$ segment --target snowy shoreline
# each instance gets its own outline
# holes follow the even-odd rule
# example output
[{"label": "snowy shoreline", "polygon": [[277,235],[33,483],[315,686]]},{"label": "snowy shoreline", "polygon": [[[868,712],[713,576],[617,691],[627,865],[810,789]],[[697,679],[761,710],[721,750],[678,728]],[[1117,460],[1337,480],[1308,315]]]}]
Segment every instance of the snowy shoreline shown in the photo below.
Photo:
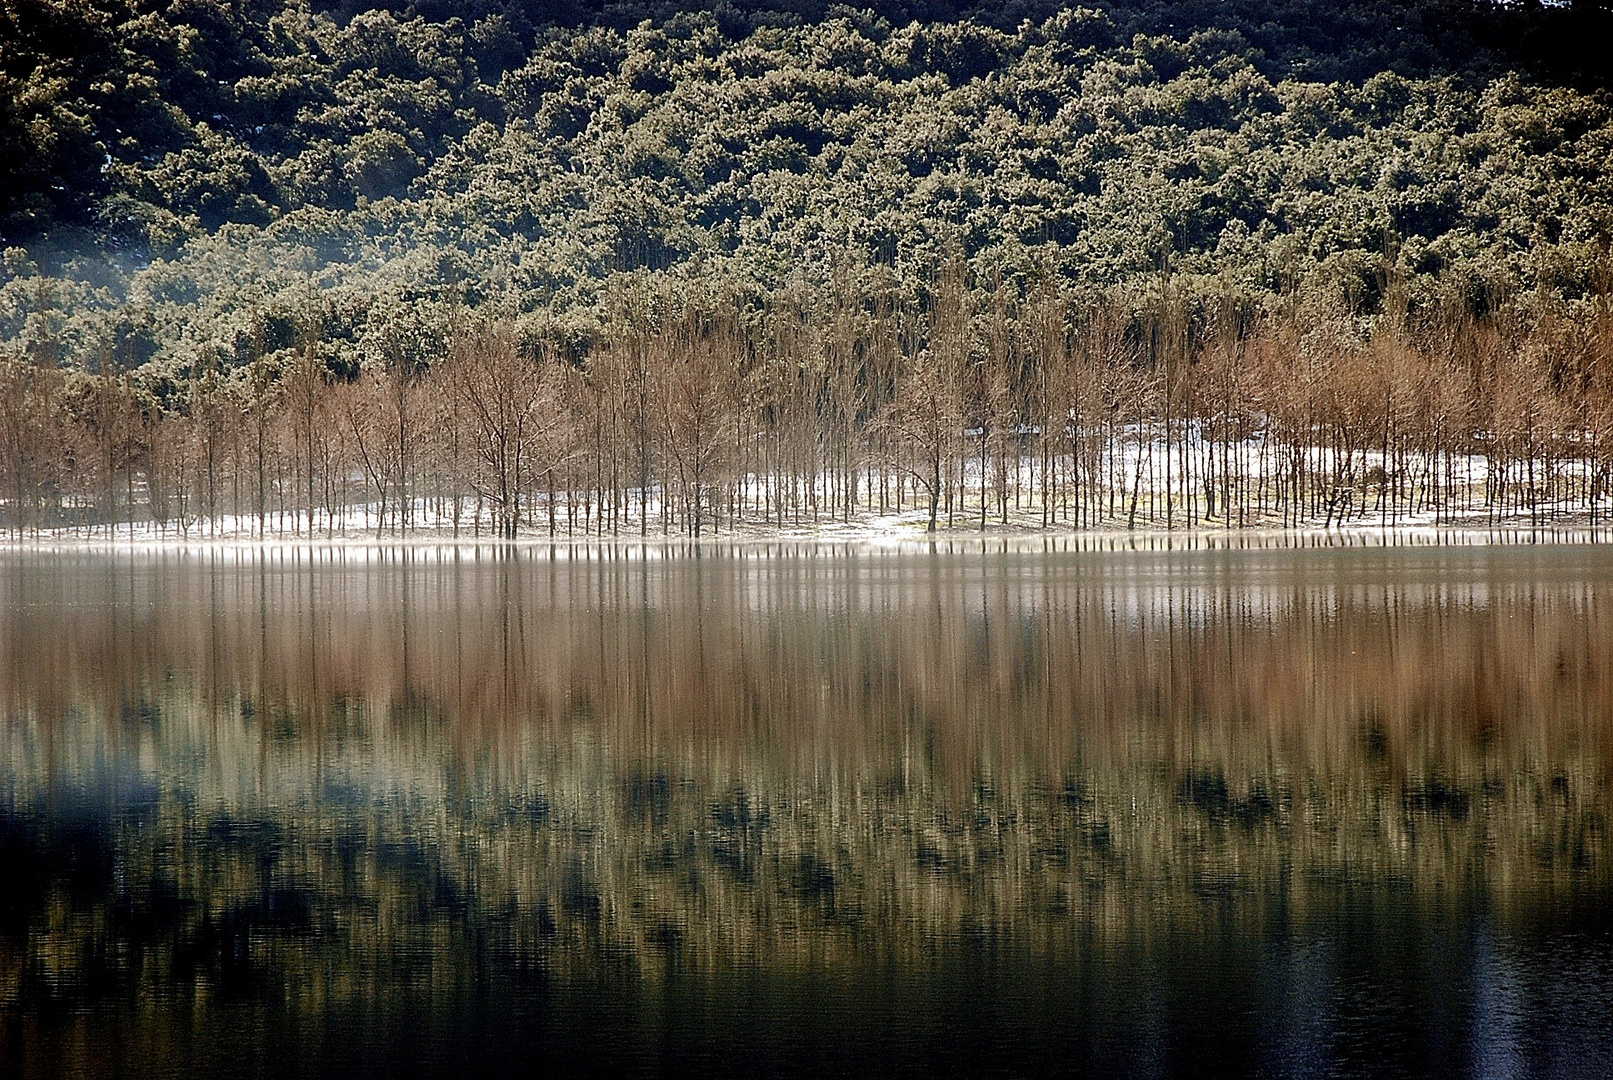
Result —
[{"label": "snowy shoreline", "polygon": [[208,550],[386,550],[419,549],[657,552],[663,555],[688,551],[820,547],[956,553],[1001,551],[1146,551],[1326,547],[1411,547],[1549,543],[1587,545],[1613,542],[1613,522],[1591,519],[1584,512],[1498,517],[1479,513],[1445,516],[1438,522],[1405,518],[1390,524],[1375,520],[1286,527],[1272,523],[1168,529],[1160,526],[1076,529],[1022,522],[955,523],[926,533],[924,515],[917,512],[798,526],[749,523],[697,538],[680,533],[551,535],[544,528],[525,529],[513,539],[467,529],[427,526],[401,530],[353,527],[297,533],[276,530],[261,536],[245,525],[213,530],[161,531],[144,524],[93,533],[64,529],[0,537],[0,551],[131,551],[174,552]]}]

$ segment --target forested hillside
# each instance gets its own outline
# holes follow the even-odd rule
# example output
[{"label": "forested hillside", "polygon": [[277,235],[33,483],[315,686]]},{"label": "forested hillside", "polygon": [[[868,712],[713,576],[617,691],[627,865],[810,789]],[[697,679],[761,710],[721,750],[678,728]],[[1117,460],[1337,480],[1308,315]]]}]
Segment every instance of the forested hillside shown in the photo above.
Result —
[{"label": "forested hillside", "polygon": [[1010,499],[1046,524],[1328,520],[1363,512],[1484,507],[1597,506],[1613,466],[1613,109],[1598,34],[1611,29],[1606,7],[1402,2],[1168,3],[1065,9],[1045,2],[882,4],[863,10],[814,3],[505,5],[469,0],[369,9],[205,0],[0,0],[0,517],[10,529],[144,520],[184,528],[232,515],[328,526],[359,501],[402,529],[429,498],[499,527],[701,529],[749,513],[774,521],[916,500],[955,518],[972,483],[976,519],[1008,520]]}]

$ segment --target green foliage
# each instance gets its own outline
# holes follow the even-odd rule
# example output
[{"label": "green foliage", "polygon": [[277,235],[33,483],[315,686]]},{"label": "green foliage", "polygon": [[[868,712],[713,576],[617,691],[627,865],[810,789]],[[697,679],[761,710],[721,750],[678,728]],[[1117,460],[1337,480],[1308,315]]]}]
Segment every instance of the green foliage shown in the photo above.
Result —
[{"label": "green foliage", "polygon": [[143,326],[137,355],[160,371],[185,370],[208,357],[239,364],[246,328],[319,297],[332,369],[356,372],[391,330],[446,325],[457,310],[542,318],[581,353],[602,335],[617,277],[649,271],[675,292],[716,284],[728,296],[827,288],[837,266],[885,267],[912,292],[934,277],[947,244],[958,243],[975,277],[1028,293],[1050,274],[1076,295],[1142,296],[1167,265],[1197,311],[1233,287],[1248,305],[1275,307],[1299,287],[1336,291],[1367,317],[1377,309],[1386,249],[1415,306],[1460,293],[1477,309],[1541,288],[1572,300],[1596,290],[1589,269],[1613,235],[1613,117],[1605,91],[1555,84],[1516,47],[1594,12],[1421,3],[1260,5],[1187,3],[1060,10],[1051,4],[875,6],[867,12],[814,4],[728,6],[716,15],[678,5],[556,8],[552,25],[470,0],[392,10],[303,9],[201,0],[5,0],[0,6],[0,235],[11,249],[0,272],[0,342],[93,371],[113,325]]}]

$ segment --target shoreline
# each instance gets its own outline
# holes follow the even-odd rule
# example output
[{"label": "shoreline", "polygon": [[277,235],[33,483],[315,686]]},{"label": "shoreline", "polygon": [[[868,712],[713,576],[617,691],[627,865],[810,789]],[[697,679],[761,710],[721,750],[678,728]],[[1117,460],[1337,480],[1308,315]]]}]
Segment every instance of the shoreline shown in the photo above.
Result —
[{"label": "shoreline", "polygon": [[1549,544],[1593,546],[1613,542],[1613,521],[1590,523],[1588,514],[1560,515],[1550,523],[1533,523],[1527,516],[1462,522],[1349,523],[1327,527],[1321,525],[1167,528],[1160,527],[1075,529],[1021,524],[943,527],[934,533],[892,522],[836,523],[815,528],[754,527],[698,537],[676,534],[551,536],[537,530],[509,538],[429,527],[400,532],[343,531],[313,534],[183,534],[142,529],[121,535],[87,535],[60,530],[0,539],[0,552],[136,552],[324,550],[432,550],[613,551],[628,553],[752,550],[760,548],[835,548],[956,553],[999,551],[1143,551],[1320,548],[1380,548]]}]

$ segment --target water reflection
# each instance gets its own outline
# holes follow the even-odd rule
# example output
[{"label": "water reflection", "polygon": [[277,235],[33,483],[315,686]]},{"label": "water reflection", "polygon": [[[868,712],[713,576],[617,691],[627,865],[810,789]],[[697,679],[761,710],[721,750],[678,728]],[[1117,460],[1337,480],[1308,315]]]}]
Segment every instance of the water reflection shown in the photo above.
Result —
[{"label": "water reflection", "polygon": [[1613,715],[1613,559],[1595,547],[1241,548],[1046,551],[1001,544],[980,550],[847,548],[305,549],[138,554],[12,553],[0,558],[0,1003],[0,1059],[20,1073],[95,1068],[109,1056],[135,1072],[209,1071],[238,1058],[268,1071],[411,1066],[533,1047],[591,1066],[768,1071],[1059,1069],[1172,1074],[1215,1065],[1282,1076],[1365,1070],[1524,1075],[1612,1062],[1607,822]]}]

